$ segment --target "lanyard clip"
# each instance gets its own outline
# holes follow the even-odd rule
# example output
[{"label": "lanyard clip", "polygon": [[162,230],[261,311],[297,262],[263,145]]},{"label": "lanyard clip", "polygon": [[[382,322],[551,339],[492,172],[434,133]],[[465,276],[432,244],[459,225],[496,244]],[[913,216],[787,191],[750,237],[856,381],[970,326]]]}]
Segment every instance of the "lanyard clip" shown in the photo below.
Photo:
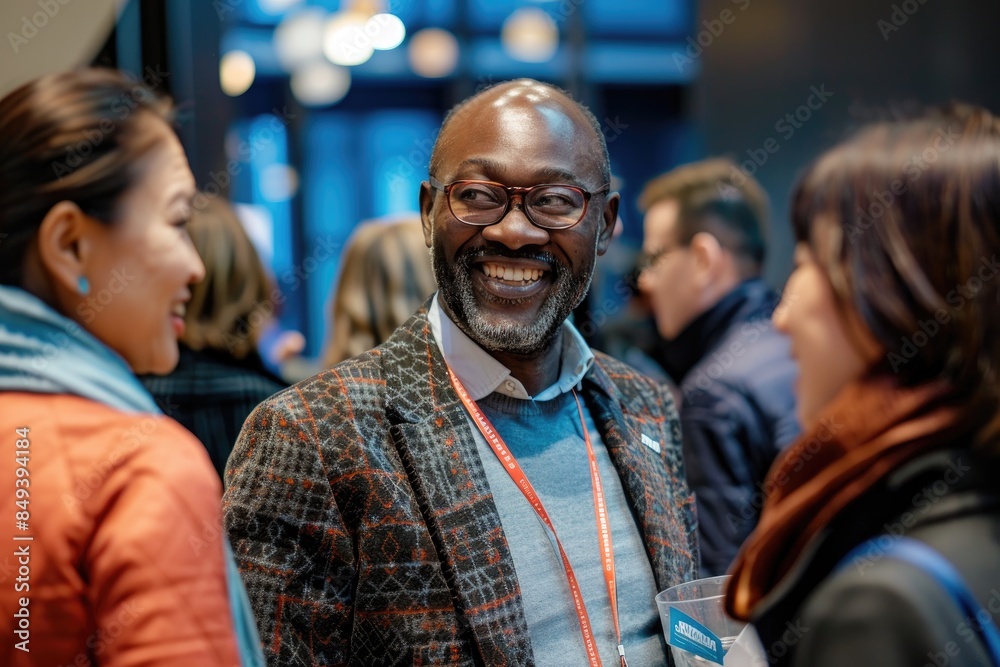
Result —
[{"label": "lanyard clip", "polygon": [[619,644],[617,647],[620,658],[621,663],[621,667],[628,667],[628,664],[625,658],[625,650],[623,644]]}]

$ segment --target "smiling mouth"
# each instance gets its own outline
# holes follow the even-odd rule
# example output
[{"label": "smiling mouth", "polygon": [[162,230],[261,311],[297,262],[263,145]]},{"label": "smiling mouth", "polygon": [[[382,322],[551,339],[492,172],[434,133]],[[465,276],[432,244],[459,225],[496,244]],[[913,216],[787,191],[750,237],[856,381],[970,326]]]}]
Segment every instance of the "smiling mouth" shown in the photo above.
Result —
[{"label": "smiling mouth", "polygon": [[548,273],[548,271],[535,268],[528,268],[516,267],[496,262],[485,262],[480,265],[480,270],[488,277],[502,280],[507,282],[524,285],[529,285],[535,283]]}]

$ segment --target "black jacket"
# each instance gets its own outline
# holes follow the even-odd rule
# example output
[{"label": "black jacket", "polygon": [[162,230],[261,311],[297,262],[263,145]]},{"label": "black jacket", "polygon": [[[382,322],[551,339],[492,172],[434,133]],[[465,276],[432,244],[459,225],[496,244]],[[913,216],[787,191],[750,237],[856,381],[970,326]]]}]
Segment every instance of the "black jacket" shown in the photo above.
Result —
[{"label": "black jacket", "polygon": [[244,360],[237,360],[228,355],[210,350],[195,351],[181,344],[178,367],[167,376],[144,376],[140,378],[165,413],[176,420],[195,435],[204,444],[217,471],[222,479],[227,460],[247,417],[258,404],[288,386],[267,369],[258,355],[254,354]]},{"label": "black jacket", "polygon": [[921,667],[925,665],[968,667],[991,664],[974,630],[975,619],[967,618],[937,581],[913,566],[890,558],[850,559],[842,570],[833,569],[857,544],[878,535],[877,547],[901,534],[924,541],[948,559],[957,568],[983,609],[1000,625],[1000,491],[996,484],[1000,462],[973,455],[967,448],[927,453],[902,467],[846,509],[827,530],[816,537],[780,584],[755,608],[753,620],[772,665],[799,667]]},{"label": "black jacket", "polygon": [[777,454],[794,440],[800,429],[795,415],[794,380],[798,370],[790,354],[788,339],[775,330],[769,320],[778,298],[762,279],[744,281],[717,304],[690,324],[675,340],[664,344],[661,358],[669,374],[679,381],[680,407],[684,449],[689,483],[696,496],[701,554],[701,577],[724,574],[740,547],[756,525],[764,497],[762,483]]}]

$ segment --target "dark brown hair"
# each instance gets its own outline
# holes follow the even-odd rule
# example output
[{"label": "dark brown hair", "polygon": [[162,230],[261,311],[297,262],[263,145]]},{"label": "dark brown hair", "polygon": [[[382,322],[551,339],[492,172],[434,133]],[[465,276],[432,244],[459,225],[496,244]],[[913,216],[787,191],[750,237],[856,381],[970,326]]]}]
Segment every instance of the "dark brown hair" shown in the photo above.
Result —
[{"label": "dark brown hair", "polygon": [[647,183],[639,197],[639,207],[644,213],[660,201],[675,200],[679,206],[676,231],[678,244],[687,245],[698,232],[708,232],[717,238],[720,244],[739,258],[745,258],[750,266],[743,273],[758,275],[765,258],[769,208],[767,195],[756,180],[744,174],[734,162],[725,158],[712,158],[677,167]]},{"label": "dark brown hair", "polygon": [[887,353],[874,372],[895,373],[903,384],[911,385],[944,379],[961,397],[997,408],[997,365],[1000,360],[1000,277],[997,263],[1000,252],[1000,122],[986,109],[954,104],[915,119],[883,122],[864,128],[852,138],[821,156],[805,173],[793,194],[792,215],[796,239],[809,245],[828,278],[842,310],[855,312]]},{"label": "dark brown hair", "polygon": [[0,100],[0,284],[19,285],[22,279],[23,261],[44,217],[55,204],[64,201],[73,201],[88,215],[110,224],[115,220],[116,204],[137,178],[136,162],[154,146],[156,139],[141,130],[140,118],[151,116],[172,124],[173,105],[140,82],[131,80],[117,71],[104,69],[84,69],[41,77],[18,88]]},{"label": "dark brown hair", "polygon": [[236,359],[243,359],[255,349],[261,331],[276,308],[270,280],[251,241],[230,204],[220,199],[207,197],[205,205],[195,208],[187,227],[193,243],[205,266],[205,279],[191,287],[192,297],[187,307],[183,342],[194,350],[210,349],[227,352]]}]

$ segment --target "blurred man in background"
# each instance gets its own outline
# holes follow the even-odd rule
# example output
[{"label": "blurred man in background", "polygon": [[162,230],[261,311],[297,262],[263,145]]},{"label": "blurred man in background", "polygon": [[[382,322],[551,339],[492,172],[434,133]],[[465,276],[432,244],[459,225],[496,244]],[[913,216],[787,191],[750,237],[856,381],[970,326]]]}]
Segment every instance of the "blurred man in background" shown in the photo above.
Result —
[{"label": "blurred man in background", "polygon": [[678,386],[685,458],[690,483],[697,500],[702,576],[723,574],[755,525],[763,499],[761,484],[775,456],[798,435],[793,392],[796,369],[786,339],[774,330],[769,319],[779,298],[761,278],[766,248],[767,198],[761,186],[726,159],[714,159],[682,166],[649,182],[640,197],[640,208],[645,212],[643,251],[639,287],[649,297],[663,345],[657,356]]}]

